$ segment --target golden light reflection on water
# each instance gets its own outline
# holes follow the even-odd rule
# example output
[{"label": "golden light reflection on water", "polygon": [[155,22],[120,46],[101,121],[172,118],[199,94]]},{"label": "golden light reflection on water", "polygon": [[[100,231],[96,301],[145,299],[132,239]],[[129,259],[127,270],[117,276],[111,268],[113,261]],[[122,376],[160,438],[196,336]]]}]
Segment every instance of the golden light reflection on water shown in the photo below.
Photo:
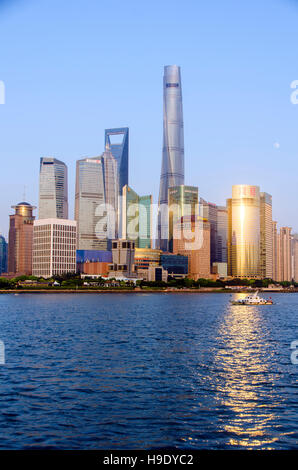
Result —
[{"label": "golden light reflection on water", "polygon": [[[216,351],[215,362],[221,366],[219,375],[217,379],[217,400],[230,410],[229,418],[224,420],[223,430],[233,435],[229,441],[230,446],[260,447],[269,445],[276,441],[278,437],[266,438],[267,432],[275,416],[274,409],[276,407],[273,386],[273,376],[270,370],[270,354],[266,345],[266,326],[262,310],[267,306],[242,306],[228,304],[222,322],[218,331],[218,336],[216,340],[222,347]],[[246,294],[236,294],[233,299],[245,297]]]}]

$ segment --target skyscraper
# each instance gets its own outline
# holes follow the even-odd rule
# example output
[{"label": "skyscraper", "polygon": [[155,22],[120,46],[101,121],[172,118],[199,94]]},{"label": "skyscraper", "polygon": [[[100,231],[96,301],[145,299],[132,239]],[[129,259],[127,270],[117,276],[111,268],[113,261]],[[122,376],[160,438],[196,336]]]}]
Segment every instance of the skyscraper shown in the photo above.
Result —
[{"label": "skyscraper", "polygon": [[67,170],[67,166],[63,162],[52,157],[41,157],[40,162],[39,197],[39,219],[50,218],[55,218],[68,219],[68,191]]},{"label": "skyscraper", "polygon": [[123,221],[122,226],[122,238],[135,241],[135,248],[152,248],[152,235],[151,231],[152,219],[152,195],[140,196],[131,188],[126,184],[123,189],[122,206]]},{"label": "skyscraper", "polygon": [[298,234],[293,234],[292,237],[292,277],[296,283],[297,281],[298,283]]},{"label": "skyscraper", "polygon": [[168,195],[169,217],[168,225],[169,229],[169,237],[168,250],[173,253],[173,245],[174,229],[177,223],[181,226],[180,223],[182,217],[189,216],[199,216],[198,195],[198,187],[182,185],[178,186],[173,186],[168,189]]},{"label": "skyscraper", "polygon": [[200,199],[200,213],[202,217],[209,221],[210,225],[210,261],[211,267],[214,262],[219,261],[217,258],[217,208],[216,204],[208,202],[201,198]]},{"label": "skyscraper", "polygon": [[272,279],[276,281],[277,281],[279,276],[280,262],[280,252],[279,239],[279,235],[277,232],[277,223],[276,221],[272,221]]},{"label": "skyscraper", "polygon": [[76,164],[76,179],[75,202],[75,219],[77,222],[77,248],[80,250],[105,250],[107,246],[106,242],[103,238],[103,232],[100,240],[96,233],[97,225],[100,219],[98,212],[98,207],[105,202],[104,187],[103,163],[101,157],[94,157],[78,160]]},{"label": "skyscraper", "polygon": [[272,197],[269,193],[261,192],[260,195],[260,269],[260,273],[262,278],[273,278],[273,244],[272,221]]},{"label": "skyscraper", "polygon": [[[210,224],[207,219],[194,215],[189,216],[184,216],[175,224],[173,242],[173,253],[188,256],[188,277],[195,280],[202,278],[210,278]],[[174,234],[178,229],[178,235]]]},{"label": "skyscraper", "polygon": [[126,127],[122,128],[105,129],[105,148],[109,148],[114,158],[116,159],[118,167],[118,187],[119,193],[121,196],[124,185],[128,185],[128,176],[129,154],[129,128]]},{"label": "skyscraper", "polygon": [[167,210],[168,198],[168,189],[173,186],[179,186],[184,184],[184,141],[183,118],[181,79],[180,67],[175,65],[164,66],[163,89],[163,139],[162,162],[160,183],[159,200],[158,233],[158,243],[160,248],[166,252],[168,249],[168,214]]},{"label": "skyscraper", "polygon": [[232,189],[232,199],[227,201],[229,225],[228,241],[229,263],[229,267],[228,274],[240,278],[260,278],[260,194],[258,186],[244,185],[234,185]]},{"label": "skyscraper", "polygon": [[6,273],[7,271],[7,243],[4,237],[5,236],[0,235],[0,274],[2,273]]},{"label": "skyscraper", "polygon": [[228,221],[227,208],[223,206],[217,206],[217,228],[216,233],[217,231],[216,252],[216,262],[223,263],[227,263],[227,243],[228,225]]},{"label": "skyscraper", "polygon": [[15,214],[10,216],[9,238],[8,253],[8,272],[28,275],[32,275],[32,255],[33,233],[33,223],[35,218],[32,211],[36,208],[26,202],[21,202],[15,206],[11,206],[15,209]]},{"label": "skyscraper", "polygon": [[279,277],[278,281],[292,281],[292,274],[291,251],[291,227],[281,227],[279,236],[280,240],[280,268]]},{"label": "skyscraper", "polygon": [[118,167],[117,162],[115,158],[110,150],[107,145],[105,152],[101,155],[103,172],[104,190],[104,199],[106,206],[107,211],[106,214],[107,219],[106,224],[106,235],[109,240],[111,240],[118,236],[119,217],[120,217],[118,209],[119,189],[119,182]]},{"label": "skyscraper", "polygon": [[118,174],[117,163],[108,147],[105,152],[100,156],[91,158],[87,158],[77,161],[76,172],[75,215],[75,219],[77,223],[78,250],[106,250],[110,240],[117,237],[117,220],[118,198]]}]

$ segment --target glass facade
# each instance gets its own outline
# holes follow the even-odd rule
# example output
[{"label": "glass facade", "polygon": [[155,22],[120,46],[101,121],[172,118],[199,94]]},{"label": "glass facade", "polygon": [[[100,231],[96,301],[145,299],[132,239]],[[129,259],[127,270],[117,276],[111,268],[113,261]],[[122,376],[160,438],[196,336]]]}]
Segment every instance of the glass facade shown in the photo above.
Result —
[{"label": "glass facade", "polygon": [[[126,128],[121,128],[105,129],[105,147],[108,147],[113,155],[117,162],[118,170],[118,189],[120,196],[122,193],[123,187],[128,184],[128,175],[129,153],[129,129],[125,127]],[[120,142],[114,142],[113,139],[114,136],[120,136],[121,138]]]},{"label": "glass facade", "polygon": [[228,224],[228,219],[227,208],[223,206],[217,206],[217,227],[216,250],[216,263],[227,263],[227,246]]},{"label": "glass facade", "polygon": [[215,204],[208,202],[201,198],[200,201],[200,213],[202,217],[208,220],[210,224],[210,263],[212,267],[213,262],[219,261],[217,259],[217,207]]},{"label": "glass facade", "polygon": [[1,234],[0,236],[0,274],[2,273],[6,273],[7,271],[7,250],[8,246],[6,241],[4,237]]},{"label": "glass facade", "polygon": [[118,175],[117,162],[110,151],[106,150],[102,155],[98,157],[88,158],[77,161],[76,174],[75,217],[77,222],[78,238],[78,249],[83,250],[107,250],[110,245],[110,240],[117,237],[118,233],[118,223],[117,219],[118,209]]},{"label": "glass facade", "polygon": [[234,185],[232,189],[232,199],[228,206],[230,212],[230,232],[229,236],[230,250],[230,257],[231,267],[230,272],[233,277],[242,278],[258,278],[261,276],[260,265],[260,192],[258,186],[244,185]]},{"label": "glass facade", "polygon": [[77,263],[96,262],[107,262],[111,263],[112,261],[112,251],[94,250],[77,250],[76,255],[76,257]]},{"label": "glass facade", "polygon": [[198,215],[199,210],[198,203],[198,187],[181,185],[169,188],[168,193],[169,219],[168,225],[169,227],[169,242],[168,251],[173,252],[173,245],[174,227],[181,221],[182,217],[188,216],[192,216]]},{"label": "glass facade", "polygon": [[161,254],[160,261],[161,266],[166,270],[167,270],[169,275],[174,274],[180,274],[187,275],[188,273],[188,256],[169,254]]},{"label": "glass facade", "polygon": [[260,263],[261,277],[273,279],[273,254],[272,219],[272,196],[269,194],[261,191],[260,196]]},{"label": "glass facade", "polygon": [[166,208],[161,207],[168,204],[168,189],[173,186],[179,186],[184,184],[184,140],[183,117],[181,78],[180,67],[175,65],[164,66],[163,89],[163,139],[162,162],[160,183],[159,200],[158,233],[158,243],[160,248],[164,251],[168,251],[168,214]]},{"label": "glass facade", "polygon": [[160,262],[161,250],[155,249],[140,248],[136,248],[135,251],[135,264],[138,269],[148,269],[150,265],[151,266],[156,266],[160,265]]},{"label": "glass facade", "polygon": [[40,159],[39,199],[39,219],[52,218],[68,219],[68,190],[67,171],[67,167],[63,162],[51,157],[44,157]]},{"label": "glass facade", "polygon": [[107,207],[107,232],[106,237],[110,240],[116,238],[118,235],[118,200],[119,196],[118,193],[119,189],[118,174],[118,169],[117,162],[110,151],[107,148],[102,157],[103,178],[104,184],[104,197],[105,203]]},{"label": "glass facade", "polygon": [[76,180],[75,203],[75,219],[77,222],[77,234],[78,242],[77,247],[81,250],[103,250],[107,249],[107,243],[103,228],[99,237],[97,236],[98,226],[100,222],[100,217],[97,212],[97,207],[105,203],[104,186],[103,163],[101,157],[95,157],[93,158],[88,158],[77,161],[76,168]]},{"label": "glass facade", "polygon": [[135,246],[138,248],[151,248],[152,244],[151,228],[152,210],[152,195],[140,196],[127,185],[123,188],[122,203],[122,238],[135,241]]}]

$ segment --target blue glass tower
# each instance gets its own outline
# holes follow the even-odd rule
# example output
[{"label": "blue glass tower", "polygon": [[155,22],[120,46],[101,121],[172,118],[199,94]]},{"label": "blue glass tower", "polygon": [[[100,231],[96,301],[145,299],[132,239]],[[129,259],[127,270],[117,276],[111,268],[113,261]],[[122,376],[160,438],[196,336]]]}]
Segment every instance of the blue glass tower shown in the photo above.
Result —
[{"label": "blue glass tower", "polygon": [[7,270],[7,243],[4,237],[2,236],[0,236],[0,274],[5,272],[6,274]]},{"label": "blue glass tower", "polygon": [[[119,179],[119,194],[122,195],[123,187],[128,184],[128,174],[129,152],[129,128],[114,128],[112,129],[105,129],[105,148],[108,147],[114,157],[117,161],[118,165]],[[114,136],[117,136],[116,141]]]}]

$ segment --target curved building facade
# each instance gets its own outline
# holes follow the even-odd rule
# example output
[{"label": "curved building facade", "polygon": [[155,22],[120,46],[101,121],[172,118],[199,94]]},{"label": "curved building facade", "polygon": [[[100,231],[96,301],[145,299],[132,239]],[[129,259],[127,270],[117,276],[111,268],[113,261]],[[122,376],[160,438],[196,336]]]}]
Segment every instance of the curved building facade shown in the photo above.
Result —
[{"label": "curved building facade", "polygon": [[159,204],[158,235],[159,245],[162,250],[168,250],[168,215],[166,209],[161,211],[161,205],[168,205],[168,188],[175,186],[179,186],[184,184],[184,139],[181,76],[180,67],[176,65],[164,66],[163,89],[163,139],[162,162],[159,197]]},{"label": "curved building facade", "polygon": [[23,202],[11,207],[15,209],[15,214],[10,215],[9,240],[8,249],[8,273],[31,275],[32,273],[32,257],[33,235],[33,223],[35,218],[33,215],[34,206],[26,202]]},{"label": "curved building facade", "polygon": [[258,278],[261,276],[260,267],[260,191],[258,186],[244,185],[234,185],[232,188],[232,199],[228,201],[229,223],[229,234],[228,238],[230,257],[230,275],[239,278]]}]

